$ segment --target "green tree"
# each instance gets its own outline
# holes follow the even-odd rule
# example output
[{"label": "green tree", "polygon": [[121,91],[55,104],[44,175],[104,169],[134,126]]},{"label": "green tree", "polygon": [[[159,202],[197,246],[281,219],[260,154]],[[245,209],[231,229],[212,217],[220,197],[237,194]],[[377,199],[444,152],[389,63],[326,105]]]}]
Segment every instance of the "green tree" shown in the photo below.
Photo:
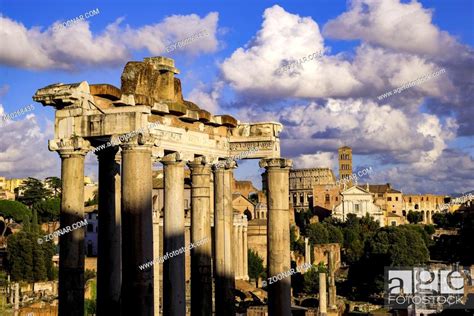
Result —
[{"label": "green tree", "polygon": [[[34,215],[29,229],[24,229],[17,233],[13,234],[8,237],[8,246],[7,250],[8,268],[14,281],[36,282],[54,278],[54,272],[52,258],[55,252],[55,248],[52,241],[45,242],[41,238],[44,234],[40,229],[36,221],[36,224]],[[43,242],[38,242],[39,239]]]},{"label": "green tree", "polygon": [[328,232],[328,242],[331,243],[338,243],[342,245],[344,241],[344,236],[341,228],[331,224],[332,223],[324,222],[323,223],[323,224],[326,228]]},{"label": "green tree", "polygon": [[19,201],[31,207],[35,203],[48,199],[52,196],[52,192],[44,187],[44,185],[39,179],[29,177],[21,187],[24,191],[23,195],[18,198]]},{"label": "green tree", "polygon": [[47,177],[45,180],[45,181],[52,192],[53,197],[60,197],[61,191],[61,185],[62,187],[61,179],[57,177]]},{"label": "green tree", "polygon": [[20,232],[13,234],[8,237],[7,257],[9,264],[9,270],[11,277],[13,281],[23,281],[32,282],[34,281],[33,266],[33,246],[30,238],[28,233],[22,230]]},{"label": "green tree", "polygon": [[37,212],[41,223],[58,221],[59,220],[60,208],[60,198],[51,198],[53,199],[49,199],[35,203],[33,206],[33,210]]},{"label": "green tree", "polygon": [[417,211],[412,211],[410,210],[407,215],[407,219],[410,223],[415,224],[416,224],[423,221],[423,215],[421,212]]},{"label": "green tree", "polygon": [[300,238],[296,239],[296,234],[295,232],[296,228],[295,226],[291,226],[290,229],[290,250],[295,251],[301,254],[304,254],[305,248],[305,244],[302,238]]},{"label": "green tree", "polygon": [[28,222],[32,215],[31,211],[23,204],[16,201],[0,200],[0,220],[3,224],[3,228],[1,232],[1,237],[4,237],[8,227],[12,225],[14,220],[15,223]]},{"label": "green tree", "polygon": [[263,264],[263,259],[259,256],[257,252],[253,251],[252,249],[248,249],[248,270],[249,276],[250,278],[255,280],[257,286],[258,288],[258,279],[264,275],[265,270]]},{"label": "green tree", "polygon": [[257,204],[258,202],[258,193],[253,192],[249,194],[249,199],[252,203]]},{"label": "green tree", "polygon": [[90,282],[85,281],[90,284],[87,285],[92,287],[91,293],[92,291],[91,299],[85,299],[85,303],[84,301],[85,306],[84,311],[86,316],[92,315],[96,315],[96,301],[97,295],[96,286],[96,282],[95,280],[91,280]]},{"label": "green tree", "polygon": [[303,289],[305,293],[312,294],[318,293],[319,289],[319,273],[324,272],[326,274],[327,270],[325,266],[322,262],[317,266],[313,266],[303,274],[304,281],[303,285]]},{"label": "green tree", "polygon": [[459,228],[463,225],[462,224],[463,219],[465,216],[463,212],[461,212],[457,211],[452,213],[448,212],[442,212],[433,214],[432,219],[433,219],[433,223],[439,228],[450,229]]},{"label": "green tree", "polygon": [[98,205],[98,192],[99,191],[95,190],[93,196],[93,198],[88,200],[88,201],[85,202],[85,206]]},{"label": "green tree", "polygon": [[357,298],[367,299],[369,295],[382,292],[384,283],[384,268],[396,266],[400,267],[407,266],[414,266],[426,263],[429,259],[429,252],[422,235],[419,230],[407,226],[387,227],[381,228],[376,231],[374,235],[368,238],[365,244],[364,253],[360,260],[351,266],[349,272],[349,287],[355,287]]},{"label": "green tree", "polygon": [[306,233],[309,238],[309,240],[312,245],[319,244],[324,244],[329,242],[329,235],[328,230],[324,224],[320,223],[314,223],[309,225],[306,231]]},{"label": "green tree", "polygon": [[310,220],[313,215],[311,211],[312,210],[307,209],[309,210],[297,212],[295,215],[295,221],[300,230],[303,234],[306,234],[306,229],[309,224]]}]

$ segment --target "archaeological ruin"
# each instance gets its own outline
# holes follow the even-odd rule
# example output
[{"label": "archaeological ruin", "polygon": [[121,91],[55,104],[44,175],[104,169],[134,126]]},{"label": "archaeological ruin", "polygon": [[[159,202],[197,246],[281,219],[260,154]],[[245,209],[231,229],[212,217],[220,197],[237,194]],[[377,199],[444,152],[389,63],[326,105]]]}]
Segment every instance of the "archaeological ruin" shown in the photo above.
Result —
[{"label": "archaeological ruin", "polygon": [[[237,156],[241,159],[260,159],[260,167],[265,168],[264,179],[268,203],[267,220],[267,247],[268,275],[276,275],[290,269],[289,174],[292,161],[280,157],[280,133],[283,126],[278,122],[244,123],[229,115],[214,115],[183,98],[180,80],[174,76],[180,73],[171,58],[154,57],[127,63],[121,75],[121,88],[108,84],[90,84],[86,81],[70,84],[57,83],[39,89],[32,99],[55,109],[55,135],[49,142],[49,149],[58,153],[61,159],[62,193],[60,223],[63,228],[84,218],[83,182],[85,157],[88,152],[94,152],[98,158],[99,196],[99,226],[97,282],[97,315],[159,315],[162,309],[163,315],[182,316],[190,312],[194,315],[234,315],[234,295],[235,279],[248,279],[247,262],[247,219],[233,216],[231,187]],[[78,229],[60,236],[59,286],[59,316],[84,315],[84,229]],[[268,315],[291,315],[291,279],[287,278],[268,286]],[[176,255],[147,269],[138,268],[145,263],[186,246],[185,228],[190,229],[190,244],[205,239],[210,241],[191,250],[190,256]],[[153,194],[153,168],[162,164],[163,208],[157,209]],[[185,170],[190,173],[190,215],[185,215]],[[189,312],[186,302],[186,264],[190,264],[191,302]],[[330,291],[329,304],[333,303]]]}]

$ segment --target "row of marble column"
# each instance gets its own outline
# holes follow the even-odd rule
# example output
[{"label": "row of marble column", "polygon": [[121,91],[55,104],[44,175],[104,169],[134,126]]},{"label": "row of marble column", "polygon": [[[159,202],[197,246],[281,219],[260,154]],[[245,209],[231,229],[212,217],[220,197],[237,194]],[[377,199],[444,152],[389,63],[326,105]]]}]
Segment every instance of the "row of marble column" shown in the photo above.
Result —
[{"label": "row of marble column", "polygon": [[[143,264],[154,259],[158,246],[153,244],[152,195],[152,169],[151,144],[121,144],[121,169],[117,157],[117,147],[99,151],[99,241],[97,284],[97,315],[140,315],[153,316],[159,296],[154,268],[138,269]],[[207,238],[210,242],[206,242],[191,251],[191,315],[212,315],[212,270],[215,278],[215,315],[234,315],[234,300],[235,276],[246,275],[244,267],[234,265],[234,233],[239,233],[240,227],[233,228],[232,188],[234,161],[214,169],[214,217],[215,239],[211,239],[210,189],[211,166],[201,157],[189,163],[192,184],[191,239],[193,243]],[[291,161],[279,158],[261,160],[260,166],[266,168],[265,177],[268,205],[268,271],[269,277],[290,270],[288,178]],[[59,288],[59,315],[84,315],[84,229],[78,229],[60,237]],[[164,166],[164,201],[163,254],[170,253],[185,246],[184,231],[184,168],[186,164],[177,154],[169,154],[161,160]],[[62,195],[60,220],[62,228],[84,219],[84,199],[83,186],[85,150],[59,151],[61,157]],[[186,315],[185,288],[185,255],[177,255],[163,262],[163,315]],[[289,315],[291,306],[291,282],[288,277],[269,286],[268,302],[270,315]],[[241,255],[247,256],[244,245],[238,248]],[[214,242],[214,254],[211,253],[211,240]],[[213,254],[214,269],[210,268]]]}]

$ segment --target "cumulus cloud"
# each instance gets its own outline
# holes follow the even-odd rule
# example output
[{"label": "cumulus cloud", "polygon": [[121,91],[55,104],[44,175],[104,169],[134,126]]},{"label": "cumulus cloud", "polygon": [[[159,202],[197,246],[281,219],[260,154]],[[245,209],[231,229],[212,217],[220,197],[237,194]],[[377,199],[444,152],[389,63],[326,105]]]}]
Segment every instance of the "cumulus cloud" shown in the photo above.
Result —
[{"label": "cumulus cloud", "polygon": [[361,39],[365,42],[413,54],[437,56],[453,55],[453,49],[459,49],[461,45],[452,37],[448,33],[441,30],[432,23],[433,11],[423,8],[421,3],[414,1],[407,3],[402,3],[398,0],[352,0],[350,4],[350,9],[326,24],[322,30],[325,36],[348,40]]},{"label": "cumulus cloud", "polygon": [[[60,168],[60,160],[57,154],[48,150],[48,139],[53,138],[53,122],[48,121],[46,125],[46,129],[42,130],[38,124],[37,117],[34,113],[30,113],[15,120],[0,121],[0,151],[0,174],[7,177],[33,177],[42,178],[53,175],[58,175]],[[4,108],[0,105],[0,116],[5,114]]]},{"label": "cumulus cloud", "polygon": [[471,191],[474,187],[474,180],[471,175],[474,173],[474,159],[468,154],[462,151],[447,148],[437,160],[433,162],[430,168],[418,168],[418,165],[403,164],[391,167],[374,173],[370,180],[371,183],[384,183],[389,182],[394,184],[396,188],[402,189],[403,193],[429,193],[442,194],[461,193]]},{"label": "cumulus cloud", "polygon": [[145,49],[152,55],[166,55],[166,46],[177,41],[186,39],[200,31],[206,30],[208,35],[190,43],[175,52],[193,55],[212,52],[218,49],[218,41],[216,37],[218,18],[218,14],[213,12],[202,18],[194,14],[186,15],[175,15],[165,18],[162,22],[135,28],[128,25],[122,26],[124,19],[120,18],[108,25],[101,33],[93,34],[90,29],[89,20],[82,20],[66,28],[60,28],[60,21],[45,29],[37,26],[28,28],[21,23],[4,16],[0,16],[0,41],[2,45],[0,52],[0,64],[30,69],[75,69],[80,66],[115,65],[121,65],[131,57],[133,51]]},{"label": "cumulus cloud", "polygon": [[[435,115],[424,113],[417,113],[408,115],[402,110],[386,105],[380,105],[370,99],[329,99],[321,103],[313,102],[288,106],[271,113],[253,110],[253,114],[244,116],[251,120],[258,117],[260,113],[264,120],[278,121],[284,123],[284,129],[281,135],[283,155],[292,157],[302,164],[307,166],[314,155],[330,158],[317,152],[336,152],[337,148],[347,144],[356,149],[359,154],[374,155],[381,161],[388,163],[403,163],[412,164],[419,168],[430,168],[448,146],[448,142],[455,138],[458,126],[453,118],[443,122]],[[244,114],[252,111],[240,111]]]},{"label": "cumulus cloud", "polygon": [[330,168],[334,170],[337,168],[337,154],[330,152],[323,152],[319,151],[314,154],[303,154],[293,159],[293,166],[296,168],[313,168],[317,167],[322,168]]},{"label": "cumulus cloud", "polygon": [[210,88],[205,85],[204,83],[200,82],[189,94],[187,99],[199,105],[199,107],[208,111],[213,114],[219,114],[221,110],[219,106],[219,100],[222,89],[225,83],[221,81],[216,81],[218,82],[214,82]]},{"label": "cumulus cloud", "polygon": [[[310,18],[292,14],[276,5],[264,11],[262,26],[254,38],[244,47],[236,49],[233,54],[222,63],[221,68],[223,77],[232,87],[243,95],[253,97],[257,96],[275,99],[283,97],[310,98],[325,98],[374,97],[443,68],[436,62],[410,52],[396,51],[362,42],[353,55],[342,53],[331,55],[330,48],[325,45],[317,23]],[[450,75],[445,75],[441,78],[427,81],[410,89],[409,95],[415,98],[421,96],[441,97],[455,90]],[[322,56],[299,64],[287,71],[279,72],[279,67],[306,57],[314,52],[324,52]]]}]

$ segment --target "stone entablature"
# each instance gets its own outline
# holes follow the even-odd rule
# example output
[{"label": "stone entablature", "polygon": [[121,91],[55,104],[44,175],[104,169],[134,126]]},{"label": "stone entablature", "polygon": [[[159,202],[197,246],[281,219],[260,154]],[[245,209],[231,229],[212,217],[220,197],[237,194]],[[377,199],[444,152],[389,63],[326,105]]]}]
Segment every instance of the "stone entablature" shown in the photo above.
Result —
[{"label": "stone entablature", "polygon": [[162,57],[147,58],[142,62],[130,62],[124,67],[121,90],[109,84],[90,85],[86,81],[72,84],[53,84],[38,90],[32,99],[46,106],[56,107],[55,130],[55,138],[48,143],[51,151],[84,149],[90,150],[119,136],[135,131],[141,131],[132,137],[133,142],[153,144],[152,152],[154,157],[162,157],[169,152],[179,152],[182,160],[191,160],[196,156],[206,156],[209,162],[213,163],[220,159],[238,156],[239,159],[276,158],[280,156],[280,145],[278,136],[282,128],[282,124],[273,122],[253,123],[242,123],[228,115],[214,115],[183,99],[180,80],[173,77],[178,71],[174,66],[174,60]]}]

